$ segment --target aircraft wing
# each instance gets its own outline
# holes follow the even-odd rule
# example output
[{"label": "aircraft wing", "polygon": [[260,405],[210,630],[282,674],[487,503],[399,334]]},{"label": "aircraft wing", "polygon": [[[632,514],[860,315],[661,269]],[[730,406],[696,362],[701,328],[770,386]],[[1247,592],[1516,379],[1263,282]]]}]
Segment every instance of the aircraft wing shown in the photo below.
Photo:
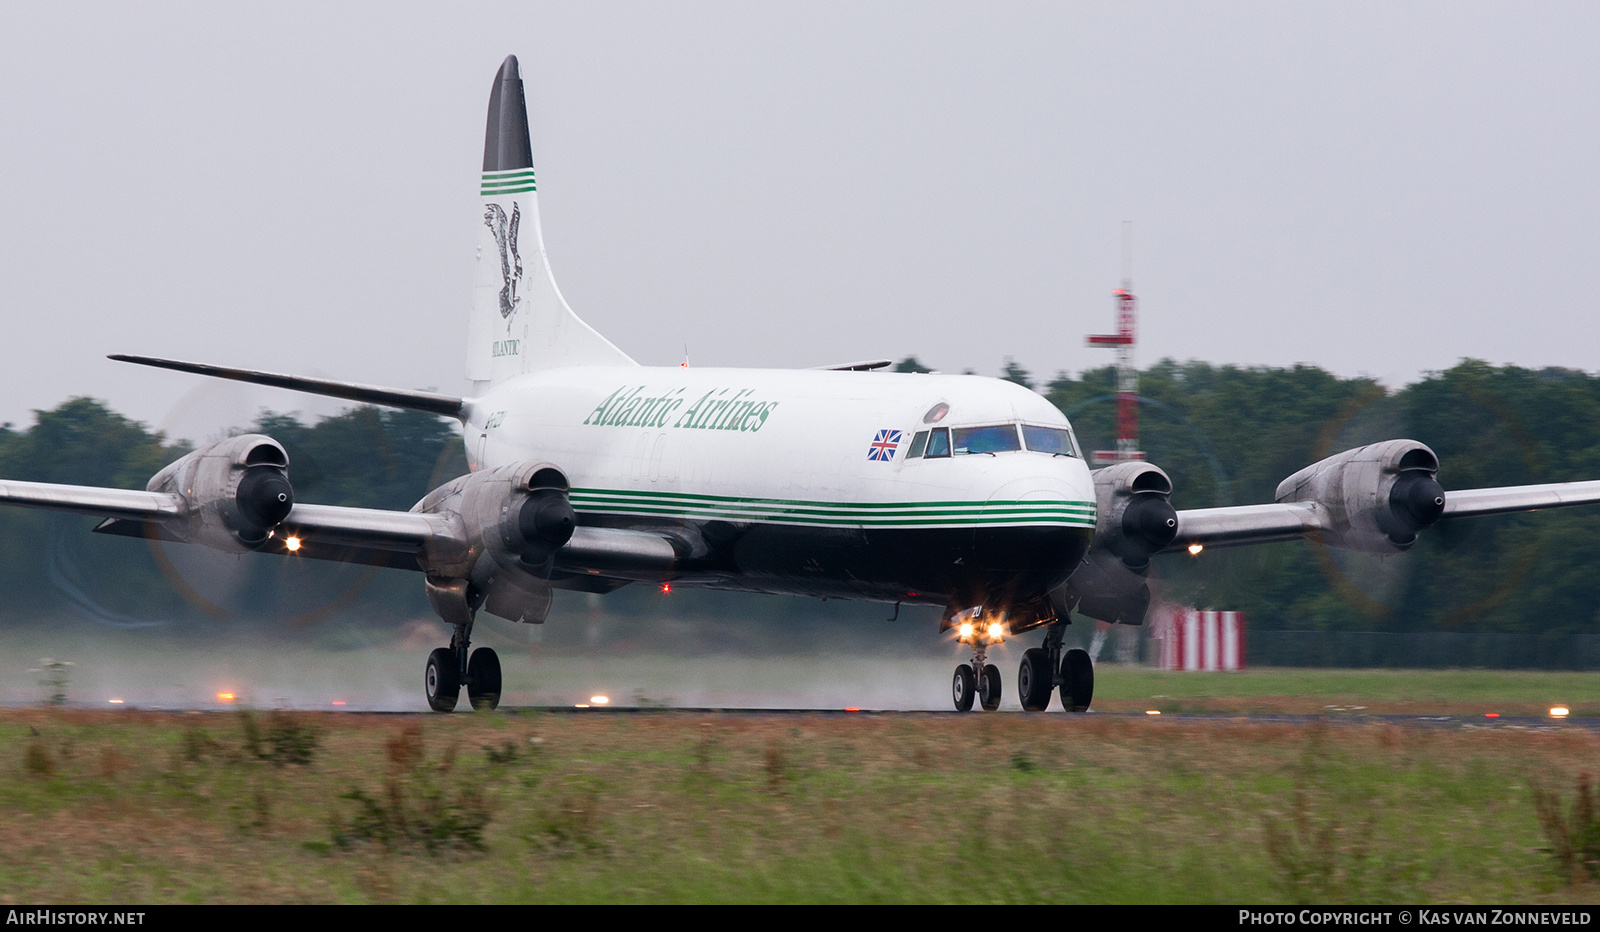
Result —
[{"label": "aircraft wing", "polygon": [[[457,542],[449,521],[441,516],[406,512],[297,503],[265,544],[255,549],[269,553],[293,553],[296,557],[420,570],[419,558],[430,546],[466,548]],[[53,502],[32,502],[33,506],[103,516],[107,518],[93,529],[98,533],[215,546],[201,519],[179,497],[169,510],[134,512],[127,509],[116,510],[95,506],[93,493],[117,493],[123,491],[65,486],[56,488],[70,490],[84,503],[66,507]],[[0,502],[19,504],[14,498],[0,498]],[[152,495],[157,493],[129,493],[125,495]]]},{"label": "aircraft wing", "polygon": [[[444,515],[297,503],[283,523],[280,535],[293,534],[300,542],[300,550],[329,551],[346,548],[415,556],[409,568],[416,569],[429,560],[467,554],[475,544],[463,530],[463,526]],[[673,543],[661,535],[644,531],[582,526],[574,528],[568,541],[554,551],[554,566],[562,571],[638,579],[655,579],[674,568],[679,558]]]},{"label": "aircraft wing", "polygon": [[1325,527],[1316,504],[1296,502],[1181,510],[1177,511],[1178,529],[1175,541],[1161,552],[1176,552],[1197,544],[1203,547],[1213,547],[1271,542],[1312,536]]},{"label": "aircraft wing", "polygon": [[[274,538],[279,541],[295,535],[305,543],[303,556],[371,563],[375,555],[416,555],[432,541],[450,538],[449,522],[440,516],[335,506],[296,504]],[[0,481],[0,504],[95,516],[107,519],[95,528],[96,532],[177,541],[203,542],[185,530],[184,523],[195,520],[193,510],[182,496],[172,493],[8,480]],[[418,568],[415,559],[396,561],[385,558],[375,562]]]},{"label": "aircraft wing", "polygon": [[297,503],[282,524],[282,535],[293,535],[304,544],[363,547],[387,552],[420,554],[430,545],[457,543],[458,533],[448,519],[440,515],[376,509]]},{"label": "aircraft wing", "polygon": [[0,504],[127,519],[158,518],[179,515],[184,508],[180,496],[166,493],[9,480],[0,480]]},{"label": "aircraft wing", "polygon": [[[1205,548],[1270,542],[1305,537],[1313,538],[1332,526],[1325,508],[1315,502],[1285,502],[1268,504],[1183,510],[1177,511],[1178,529],[1173,543],[1161,552],[1178,552],[1196,544]],[[1447,491],[1441,521],[1489,515],[1600,503],[1600,481],[1574,482]]]},{"label": "aircraft wing", "polygon": [[1443,515],[1444,519],[1496,514],[1589,504],[1600,502],[1600,481],[1575,482],[1466,490],[1448,492]]},{"label": "aircraft wing", "polygon": [[[289,554],[288,539],[295,539],[294,555],[307,558],[380,565],[412,570],[422,570],[430,555],[442,558],[470,552],[473,546],[461,524],[442,514],[296,503],[260,551]],[[216,546],[196,509],[178,494],[159,492],[8,480],[0,481],[0,504],[95,516],[105,518],[94,530],[100,533]],[[565,572],[625,579],[657,579],[672,572],[678,561],[677,549],[669,538],[650,532],[580,526],[555,554],[555,566]]]}]

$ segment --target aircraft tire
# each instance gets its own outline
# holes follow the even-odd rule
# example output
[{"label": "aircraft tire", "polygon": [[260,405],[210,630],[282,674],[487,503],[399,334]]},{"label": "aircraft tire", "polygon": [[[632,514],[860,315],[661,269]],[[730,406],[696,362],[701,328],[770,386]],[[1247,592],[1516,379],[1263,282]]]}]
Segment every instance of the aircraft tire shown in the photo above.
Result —
[{"label": "aircraft tire", "polygon": [[1050,701],[1054,678],[1050,666],[1048,653],[1041,648],[1032,648],[1024,652],[1018,675],[1018,693],[1024,711],[1043,711],[1047,709]]},{"label": "aircraft tire", "polygon": [[984,666],[977,683],[977,697],[982,709],[986,711],[993,711],[999,708],[1003,692],[1001,675],[999,670],[993,663]]},{"label": "aircraft tire", "polygon": [[1070,712],[1081,713],[1088,710],[1092,702],[1094,687],[1094,676],[1093,663],[1087,652],[1081,649],[1073,649],[1066,652],[1062,660],[1060,693],[1063,706]]},{"label": "aircraft tire", "polygon": [[459,699],[460,683],[459,670],[454,652],[447,648],[439,648],[431,652],[425,667],[425,692],[431,709],[437,712],[452,712]]},{"label": "aircraft tire", "polygon": [[971,710],[976,690],[976,679],[971,665],[964,663],[957,666],[955,672],[952,683],[952,697],[954,702],[955,710],[959,712],[966,712]]},{"label": "aircraft tire", "polygon": [[502,689],[502,673],[497,654],[492,648],[480,647],[471,654],[468,665],[466,686],[470,703],[475,711],[493,711],[498,705]]}]

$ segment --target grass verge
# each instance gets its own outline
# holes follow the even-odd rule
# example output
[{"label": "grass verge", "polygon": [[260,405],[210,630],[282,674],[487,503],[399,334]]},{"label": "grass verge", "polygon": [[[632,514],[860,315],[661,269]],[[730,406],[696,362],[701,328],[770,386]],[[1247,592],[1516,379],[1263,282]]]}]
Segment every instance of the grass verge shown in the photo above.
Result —
[{"label": "grass verge", "polygon": [[1576,855],[1552,848],[1552,812],[1575,813],[1569,790],[1594,763],[1600,739],[1584,728],[1470,730],[1365,724],[1332,727],[1011,714],[727,717],[683,712],[646,715],[504,714],[415,718],[341,714],[257,717],[44,709],[0,711],[0,827],[11,841],[0,852],[0,900],[24,902],[1584,902],[1600,892],[1576,861],[1587,856],[1575,816],[1559,823]]}]

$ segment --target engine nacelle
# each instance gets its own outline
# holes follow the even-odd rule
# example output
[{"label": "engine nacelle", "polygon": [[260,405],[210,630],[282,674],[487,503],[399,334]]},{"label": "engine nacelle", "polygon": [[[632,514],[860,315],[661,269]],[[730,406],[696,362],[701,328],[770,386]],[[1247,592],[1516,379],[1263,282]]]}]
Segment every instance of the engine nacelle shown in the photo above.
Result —
[{"label": "engine nacelle", "polygon": [[188,506],[184,518],[164,523],[164,529],[175,538],[235,552],[257,550],[266,543],[271,533],[288,515],[294,504],[293,491],[287,473],[288,455],[280,443],[264,435],[251,434],[232,437],[182,457],[155,474],[147,484],[147,490],[179,495]]},{"label": "engine nacelle", "polygon": [[1111,552],[1130,569],[1139,572],[1147,569],[1151,558],[1171,543],[1177,532],[1177,516],[1170,503],[1172,484],[1166,473],[1158,467],[1144,462],[1127,462],[1093,471],[1097,504],[1097,527],[1091,551]]},{"label": "engine nacelle", "polygon": [[1126,462],[1094,471],[1097,503],[1097,530],[1088,554],[1062,587],[1050,595],[1057,612],[1062,615],[1075,605],[1080,613],[1109,623],[1141,624],[1151,599],[1146,578],[1152,557],[1170,544],[1177,534],[1177,514],[1170,504],[1171,480],[1162,469],[1146,462]]},{"label": "engine nacelle", "polygon": [[431,492],[411,510],[444,515],[459,523],[468,546],[446,552],[430,551],[422,557],[429,577],[471,580],[463,596],[475,611],[480,605],[500,617],[536,623],[544,621],[552,599],[548,579],[553,570],[555,552],[570,540],[577,525],[576,514],[568,499],[568,482],[562,471],[545,463],[527,462],[477,472],[457,479]]},{"label": "engine nacelle", "polygon": [[1338,453],[1289,476],[1276,488],[1276,502],[1310,502],[1318,504],[1324,529],[1320,538],[1329,545],[1382,555],[1404,552],[1415,543],[1418,533],[1436,523],[1443,514],[1446,494],[1436,479],[1438,459],[1431,449],[1418,441],[1401,439],[1382,442]]}]

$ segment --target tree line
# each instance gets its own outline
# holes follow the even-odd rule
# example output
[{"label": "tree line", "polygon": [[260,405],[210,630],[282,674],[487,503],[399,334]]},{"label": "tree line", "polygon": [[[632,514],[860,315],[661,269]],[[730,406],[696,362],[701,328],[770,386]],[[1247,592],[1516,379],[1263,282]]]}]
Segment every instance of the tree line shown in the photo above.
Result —
[{"label": "tree line", "polygon": [[[1600,376],[1564,369],[1532,370],[1468,360],[1395,391],[1366,378],[1342,378],[1315,367],[1247,367],[1164,360],[1140,373],[1141,447],[1173,478],[1178,509],[1271,501],[1278,481],[1311,462],[1353,446],[1393,437],[1417,438],[1438,452],[1445,489],[1600,478]],[[1160,557],[1152,575],[1159,602],[1243,610],[1255,629],[1494,631],[1552,637],[1596,631],[1600,616],[1598,507],[1475,519],[1435,527],[1407,555],[1385,558],[1346,554],[1301,541]],[[308,605],[337,602],[340,610],[385,617],[427,614],[415,574],[331,565],[310,567],[275,558],[177,555],[130,540],[86,533],[93,520],[0,508],[0,601],[12,614],[95,613],[116,624],[183,613],[293,614]],[[434,486],[466,471],[458,426],[426,414],[361,407],[309,424],[287,414],[265,413],[247,429],[272,435],[287,448],[298,501],[405,510]],[[141,488],[152,473],[189,449],[89,398],[74,398],[37,416],[28,429],[0,426],[0,478]],[[1043,394],[1069,417],[1085,450],[1113,447],[1115,371],[1111,366],[1040,382],[1010,359],[1001,375]],[[704,613],[753,613],[752,624],[818,614],[810,602],[704,593],[674,605]],[[660,600],[631,586],[604,599],[608,612],[664,612]],[[926,369],[909,357],[895,367],[902,372]]]}]

